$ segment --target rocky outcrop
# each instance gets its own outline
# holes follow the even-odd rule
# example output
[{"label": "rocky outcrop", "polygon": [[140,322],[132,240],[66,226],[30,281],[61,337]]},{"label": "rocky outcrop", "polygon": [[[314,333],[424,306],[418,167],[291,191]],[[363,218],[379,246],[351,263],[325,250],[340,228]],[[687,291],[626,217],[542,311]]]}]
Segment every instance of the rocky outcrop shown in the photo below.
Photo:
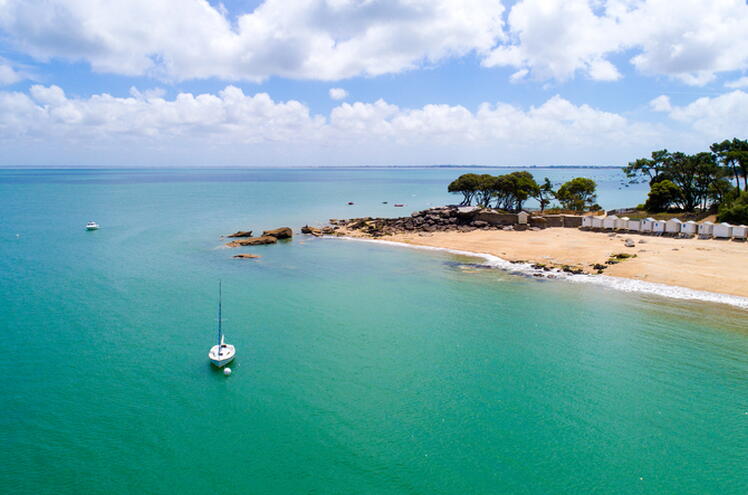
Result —
[{"label": "rocky outcrop", "polygon": [[291,228],[287,227],[283,227],[281,228],[264,231],[262,234],[263,238],[268,236],[273,237],[279,240],[284,239],[289,239],[293,237],[293,232]]},{"label": "rocky outcrop", "polygon": [[234,255],[233,258],[240,259],[256,259],[261,257],[261,256],[253,254],[247,253],[242,253],[240,254]]},{"label": "rocky outcrop", "polygon": [[226,243],[226,246],[231,247],[237,247],[257,245],[272,244],[276,243],[279,240],[275,237],[271,236],[263,236],[259,237],[255,237],[245,238],[233,241]]},{"label": "rocky outcrop", "polygon": [[227,235],[226,237],[231,238],[235,238],[252,237],[253,233],[251,230],[249,231],[238,231],[232,234]]}]

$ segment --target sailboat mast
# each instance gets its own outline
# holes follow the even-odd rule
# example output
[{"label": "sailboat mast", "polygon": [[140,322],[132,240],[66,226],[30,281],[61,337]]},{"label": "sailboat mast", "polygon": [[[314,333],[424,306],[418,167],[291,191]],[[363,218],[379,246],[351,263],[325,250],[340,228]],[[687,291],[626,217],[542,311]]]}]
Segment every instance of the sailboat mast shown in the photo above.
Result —
[{"label": "sailboat mast", "polygon": [[219,293],[218,316],[218,355],[220,356],[221,352],[222,334],[222,319],[221,288],[221,282],[219,279]]}]

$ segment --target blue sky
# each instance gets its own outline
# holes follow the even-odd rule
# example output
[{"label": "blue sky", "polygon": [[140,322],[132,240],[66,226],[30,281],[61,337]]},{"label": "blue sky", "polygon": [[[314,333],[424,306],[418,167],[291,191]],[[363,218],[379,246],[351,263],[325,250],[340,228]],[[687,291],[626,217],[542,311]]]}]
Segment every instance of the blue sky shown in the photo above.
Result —
[{"label": "blue sky", "polygon": [[[285,0],[205,2],[201,0],[9,0],[0,6],[0,138],[4,144],[0,165],[266,165],[484,164],[491,165],[620,164],[659,148],[701,151],[717,139],[748,136],[748,7],[744,0],[683,1],[677,10],[666,0],[465,0]],[[345,97],[333,99],[329,90],[335,88]]]}]

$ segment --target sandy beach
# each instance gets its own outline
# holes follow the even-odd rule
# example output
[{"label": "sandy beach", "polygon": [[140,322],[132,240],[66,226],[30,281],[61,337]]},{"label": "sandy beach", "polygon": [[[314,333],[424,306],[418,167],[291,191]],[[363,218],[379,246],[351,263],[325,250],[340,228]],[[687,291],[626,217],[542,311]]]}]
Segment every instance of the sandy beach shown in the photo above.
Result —
[{"label": "sandy beach", "polygon": [[[524,261],[556,266],[567,265],[583,268],[586,273],[595,273],[592,265],[605,263],[613,254],[622,253],[636,254],[636,256],[607,267],[604,271],[605,275],[641,280],[730,295],[748,297],[748,243],[718,240],[684,239],[639,235],[599,233],[574,229],[551,228],[538,231],[477,230],[470,232],[445,232],[396,234],[382,239],[415,245],[443,248],[494,255],[510,261]],[[624,245],[625,239],[631,239],[637,244],[629,248]],[[354,237],[366,237],[357,232],[350,232]]]}]

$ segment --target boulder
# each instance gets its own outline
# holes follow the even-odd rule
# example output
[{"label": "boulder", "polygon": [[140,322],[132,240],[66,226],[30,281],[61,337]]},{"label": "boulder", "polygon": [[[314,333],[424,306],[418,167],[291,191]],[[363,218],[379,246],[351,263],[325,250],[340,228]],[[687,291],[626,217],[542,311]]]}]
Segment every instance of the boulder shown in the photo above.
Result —
[{"label": "boulder", "polygon": [[251,230],[249,231],[238,231],[232,234],[226,236],[226,237],[233,238],[252,237],[253,234]]},{"label": "boulder", "polygon": [[262,237],[271,236],[277,239],[287,239],[292,238],[293,233],[291,229],[287,227],[280,228],[266,231],[263,232]]},{"label": "boulder", "polygon": [[276,243],[278,239],[272,236],[263,236],[259,237],[244,238],[239,240],[232,241],[226,244],[226,246],[231,247],[236,247],[256,245],[271,244]]},{"label": "boulder", "polygon": [[253,254],[247,253],[242,253],[240,254],[234,255],[233,258],[242,259],[256,259],[261,257],[261,256]]}]

